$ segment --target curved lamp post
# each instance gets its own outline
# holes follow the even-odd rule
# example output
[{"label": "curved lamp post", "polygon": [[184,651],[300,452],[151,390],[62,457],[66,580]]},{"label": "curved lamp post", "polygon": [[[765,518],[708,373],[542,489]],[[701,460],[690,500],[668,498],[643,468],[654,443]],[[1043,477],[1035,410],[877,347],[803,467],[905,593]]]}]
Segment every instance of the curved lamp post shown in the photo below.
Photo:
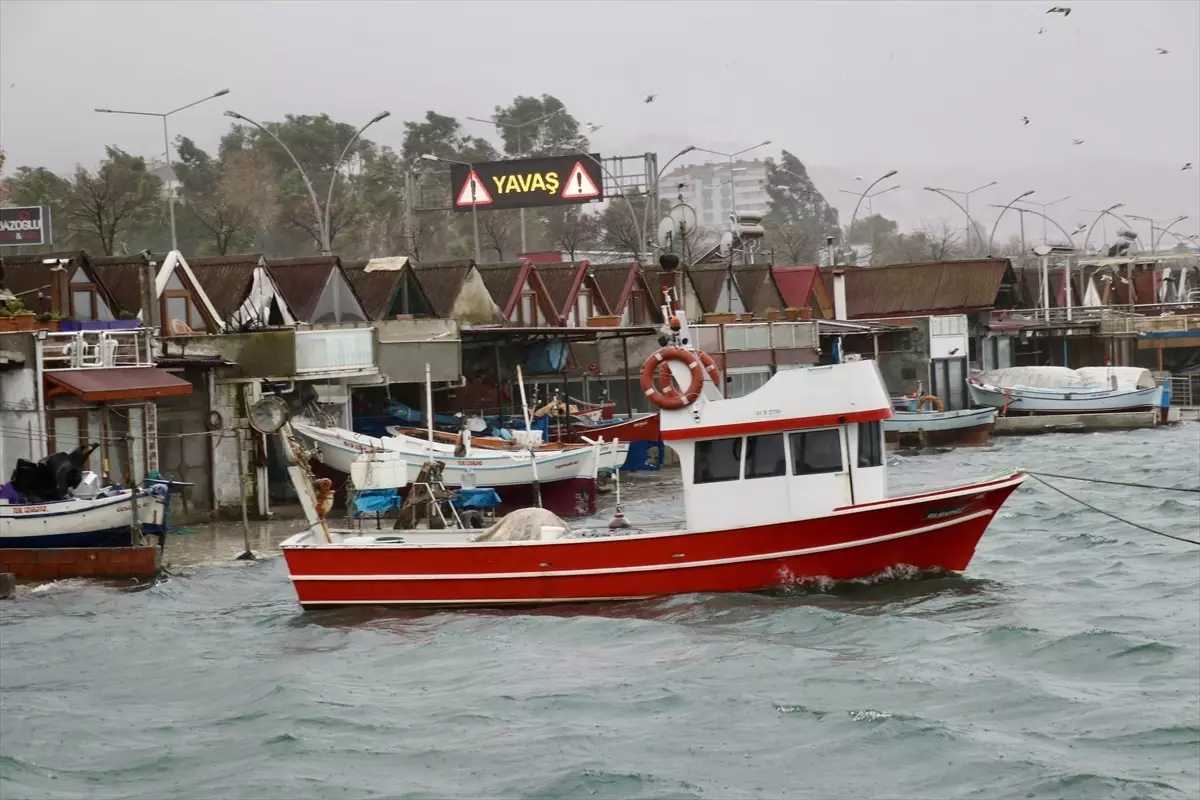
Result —
[{"label": "curved lamp post", "polygon": [[[864,195],[868,206],[868,216],[873,215],[873,206],[872,204],[873,198],[901,187],[898,183],[894,185],[876,192]],[[845,193],[859,197],[860,193],[852,190],[838,189],[839,192]]]},{"label": "curved lamp post", "polygon": [[[932,192],[944,197],[954,204],[965,214],[968,224],[968,242],[969,240],[969,231],[973,227],[978,241],[982,242],[982,232],[980,227],[976,221],[971,217],[968,207],[965,207],[947,193],[955,190],[950,190],[926,186],[923,190]],[[979,188],[987,188],[997,182]],[[968,243],[968,256],[970,252],[970,248]],[[972,192],[977,191],[980,189],[972,190]],[[964,191],[963,194],[969,194]]]},{"label": "curved lamp post", "polygon": [[[160,117],[162,119],[165,151],[164,156],[168,169],[172,170],[169,174],[173,175],[173,169],[170,164],[170,153],[171,149],[168,132],[168,117],[178,112],[215,98],[223,96],[229,93],[230,89],[222,89],[209,96],[164,113],[117,110],[101,108],[96,108],[95,112],[102,113]],[[172,249],[177,251],[178,247],[176,232],[173,185],[169,185],[168,202]],[[168,183],[172,183],[169,179]]]},{"label": "curved lamp post", "polygon": [[468,179],[471,189],[471,205],[474,245],[474,255],[476,264],[481,263],[481,254],[475,191],[476,181],[472,179],[474,175],[473,164],[459,160],[441,157],[431,154],[422,154],[420,158],[428,161],[449,163],[467,166],[469,170]]},{"label": "curved lamp post", "polygon": [[847,232],[847,239],[849,236],[857,216],[858,211],[864,198],[869,194],[871,189],[879,183],[886,179],[895,176],[899,171],[893,169],[875,180],[861,193],[854,209]]},{"label": "curved lamp post", "polygon": [[1179,223],[1188,219],[1188,216],[1184,215],[1176,218],[1167,224],[1166,227],[1160,229],[1159,234],[1152,244],[1152,254],[1157,251],[1158,244],[1161,240],[1162,236],[1170,231],[1170,228]]},{"label": "curved lamp post", "polygon": [[[1000,222],[1004,215],[1015,203],[1024,198],[1033,194],[1036,190],[1028,190],[1015,198],[1007,204],[1005,204],[993,227],[989,236],[987,249],[989,257],[991,255],[994,236]],[[1024,258],[1024,252],[1021,257]]]},{"label": "curved lamp post", "polygon": [[[970,253],[970,231],[974,227],[978,243],[982,243],[982,236],[978,224],[971,218],[969,210],[970,196],[973,194],[996,185],[999,181],[992,181],[987,184],[968,191],[937,187],[924,187],[925,190],[940,194],[955,203],[964,213],[968,222],[967,233],[967,249]],[[963,194],[965,204],[959,204],[951,198],[949,194]]]},{"label": "curved lamp post", "polygon": [[[697,149],[695,145],[688,145],[672,156],[658,172],[655,178],[651,199],[656,201],[659,196],[659,185],[662,177],[673,162],[679,158]],[[647,202],[644,208],[642,224],[641,228],[644,242],[648,234],[649,226],[649,219],[651,202]]]},{"label": "curved lamp post", "polygon": [[[330,180],[324,214],[324,229],[326,239],[325,248],[329,251],[329,243],[328,239],[331,228],[330,210],[334,188],[339,174],[339,170],[342,164],[354,143],[360,138],[364,131],[372,125],[390,116],[390,111],[383,111],[377,115],[360,128],[346,145],[335,164]],[[331,255],[328,251],[325,255]]]},{"label": "curved lamp post", "polygon": [[1065,196],[1046,203],[1036,203],[1029,201],[1019,201],[1025,204],[1041,206],[1042,212],[1039,216],[1043,216],[1043,244],[1047,244],[1047,236],[1046,221],[1050,219],[1046,215],[1049,207],[1072,198],[1070,196]]},{"label": "curved lamp post", "polygon": [[1132,228],[1133,227],[1123,220],[1119,216],[1112,213],[1115,209],[1124,207],[1124,203],[1117,203],[1098,212],[1096,217],[1089,227],[1080,251],[1086,256],[1087,252],[1087,246],[1089,242],[1091,234],[1094,228],[1105,215],[1110,215]]},{"label": "curved lamp post", "polygon": [[695,147],[694,150],[720,156],[725,157],[729,160],[729,165],[731,185],[731,214],[734,218],[733,222],[736,224],[736,186],[732,184],[734,167],[733,166],[735,158],[753,150],[771,144],[771,140],[765,140],[757,144],[732,153],[725,153],[708,149]]},{"label": "curved lamp post", "polygon": [[[1073,246],[1072,234],[1067,232],[1063,227],[1052,218],[1045,214],[1032,209],[1019,208],[1012,209],[1022,214],[1027,213],[1043,218],[1044,223],[1048,222],[1058,229],[1064,235],[1064,244],[1068,246]],[[996,205],[992,205],[989,207],[998,208],[1002,208],[1002,206]],[[1076,233],[1080,232],[1077,229]]]}]

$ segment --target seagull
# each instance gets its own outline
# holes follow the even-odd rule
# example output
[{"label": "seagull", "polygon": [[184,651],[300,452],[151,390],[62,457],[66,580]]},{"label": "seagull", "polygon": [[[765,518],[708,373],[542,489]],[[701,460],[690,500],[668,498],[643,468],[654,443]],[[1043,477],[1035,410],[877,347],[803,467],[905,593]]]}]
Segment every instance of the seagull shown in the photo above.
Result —
[{"label": "seagull", "polygon": [[657,93],[652,93],[645,96],[644,102],[648,104],[654,101],[657,96]]},{"label": "seagull", "polygon": [[1073,145],[1079,145],[1084,143],[1084,140],[1080,139],[1073,139],[1072,142]]},{"label": "seagull", "polygon": [[588,122],[586,125],[587,130],[589,133],[593,133],[605,126],[592,123]]},{"label": "seagull", "polygon": [[1076,228],[1071,234],[1074,235],[1083,232],[1088,227],[1084,224],[1078,224]]},{"label": "seagull", "polygon": [[1061,13],[1065,17],[1070,15],[1071,11],[1070,7],[1064,7],[1056,6],[1047,10],[1045,13]]},{"label": "seagull", "polygon": [[1157,54],[1161,55],[1165,55],[1169,52],[1167,49],[1161,48],[1157,48]]},{"label": "seagull", "polygon": [[861,181],[863,180],[862,176],[856,176],[852,179],[855,181]]},{"label": "seagull", "polygon": [[1192,169],[1193,165],[1191,162],[1187,162],[1181,169],[1181,171],[1185,171],[1190,170]]},{"label": "seagull", "polygon": [[1024,125],[1028,125],[1030,122],[1029,118],[1026,116],[1021,117],[1021,119]]},{"label": "seagull", "polygon": [[1039,28],[1038,32],[1038,35],[1042,35],[1046,32],[1046,28]]}]

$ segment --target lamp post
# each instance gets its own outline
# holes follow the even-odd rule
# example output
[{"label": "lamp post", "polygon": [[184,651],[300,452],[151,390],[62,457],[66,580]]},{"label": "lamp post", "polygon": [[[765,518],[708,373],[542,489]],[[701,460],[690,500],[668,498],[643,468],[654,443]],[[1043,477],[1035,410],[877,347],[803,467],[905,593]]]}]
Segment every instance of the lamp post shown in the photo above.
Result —
[{"label": "lamp post", "polygon": [[1042,208],[1043,226],[1043,244],[1047,244],[1047,229],[1046,225],[1049,218],[1046,215],[1047,209],[1051,206],[1072,198],[1070,196],[1066,196],[1047,203],[1036,203],[1029,201],[1018,201],[1026,204],[1039,206]]},{"label": "lamp post", "polygon": [[270,137],[284,150],[294,163],[309,193],[314,210],[323,255],[328,256],[332,255],[329,208],[337,175],[342,163],[353,145],[368,127],[390,116],[388,111],[381,112],[359,129],[346,145],[333,168],[324,213],[322,210],[312,183],[305,170],[291,150],[272,132],[256,121],[236,112],[230,110],[223,113],[225,116],[251,124]]},{"label": "lamp post", "polygon": [[[1127,214],[1129,218],[1147,222],[1150,228],[1150,241],[1152,249],[1151,252],[1152,255],[1156,253],[1158,244],[1168,228],[1188,218],[1187,216],[1181,216],[1174,218],[1159,220],[1132,214]],[[1155,236],[1156,225],[1158,225],[1159,235]]]},{"label": "lamp post", "polygon": [[[1081,226],[1072,233],[1068,233],[1063,227],[1052,218],[1045,214],[1034,210],[1015,207],[1011,209],[1021,214],[1029,213],[1042,218],[1044,223],[1048,223],[1053,225],[1064,235],[1064,244],[1073,248],[1073,235],[1085,230],[1087,226]],[[996,204],[991,204],[990,207],[995,208],[1004,208]]]},{"label": "lamp post", "polygon": [[[101,108],[93,109],[99,113],[118,114],[142,116],[152,116],[161,118],[163,124],[164,146],[164,156],[168,169],[168,175],[173,177],[173,170],[170,160],[171,150],[168,129],[168,117],[178,112],[215,98],[223,96],[229,93],[230,89],[222,89],[209,96],[164,113],[120,110]],[[174,183],[172,178],[168,176],[168,204],[172,250],[178,250],[174,205]]]},{"label": "lamp post", "polygon": [[[873,207],[872,202],[874,197],[878,196],[901,187],[897,184],[874,193],[863,195],[867,201],[868,209],[868,216],[873,216]],[[860,196],[860,193],[852,190],[838,189],[838,191],[855,196]]]},{"label": "lamp post", "polygon": [[[971,218],[969,210],[970,196],[975,193],[999,184],[997,180],[991,182],[971,190],[957,190],[940,187],[924,187],[924,190],[939,194],[954,202],[965,214],[968,224],[966,228],[967,236],[967,249],[970,253],[970,234],[973,227],[978,239],[979,235],[978,225]],[[964,204],[960,205],[948,195],[957,194],[964,196]]]},{"label": "lamp post", "polygon": [[[1018,196],[1008,203],[1004,205],[990,233],[987,248],[990,257],[995,233],[1001,220],[1006,212],[1017,202],[1022,199],[1033,194],[1036,190],[1028,190]],[[1025,252],[1024,254],[1025,247],[1023,229],[1023,215],[1022,217],[1022,264],[1024,264]]]},{"label": "lamp post", "polygon": [[1110,215],[1119,221],[1123,221],[1120,217],[1112,213],[1116,209],[1125,207],[1123,203],[1116,203],[1104,209],[1094,212],[1098,215],[1088,228],[1081,250],[1086,258],[1087,252],[1087,246],[1089,242],[1091,234],[1096,224],[1100,222],[1104,217]]},{"label": "lamp post", "polygon": [[736,186],[732,184],[734,159],[739,156],[756,149],[771,144],[771,140],[765,140],[757,144],[732,153],[725,153],[703,148],[693,148],[694,150],[720,156],[725,157],[729,160],[729,164],[731,185],[731,215],[733,218],[733,223],[736,224]]},{"label": "lamp post", "polygon": [[869,194],[872,188],[884,180],[898,174],[898,170],[893,169],[878,178],[865,188],[863,192],[859,193],[859,199],[854,209],[846,235],[849,238],[860,207],[864,198]]},{"label": "lamp post", "polygon": [[1170,228],[1179,223],[1188,219],[1188,216],[1184,215],[1178,217],[1171,221],[1164,227],[1160,229],[1158,237],[1152,244],[1152,253],[1156,253],[1158,243],[1166,233],[1170,232]]},{"label": "lamp post", "polygon": [[468,177],[471,195],[471,206],[474,243],[474,257],[477,264],[481,262],[481,256],[476,197],[476,177],[472,163],[459,160],[440,157],[432,154],[423,154],[419,157],[428,161],[451,163],[466,166],[470,171]]}]

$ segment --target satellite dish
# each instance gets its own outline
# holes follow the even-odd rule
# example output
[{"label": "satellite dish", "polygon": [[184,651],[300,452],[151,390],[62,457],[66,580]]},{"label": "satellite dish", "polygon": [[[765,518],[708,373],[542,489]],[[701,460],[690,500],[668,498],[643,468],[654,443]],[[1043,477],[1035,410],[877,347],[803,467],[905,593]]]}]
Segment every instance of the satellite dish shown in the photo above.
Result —
[{"label": "satellite dish", "polygon": [[286,401],[274,394],[263,398],[257,402],[249,409],[248,420],[251,427],[258,432],[266,434],[272,434],[280,430],[290,417],[290,412]]},{"label": "satellite dish", "polygon": [[661,220],[657,230],[657,240],[660,247],[667,250],[673,250],[675,245],[681,242],[685,234],[689,232],[695,232],[697,228],[697,216],[695,210],[689,205],[681,203],[673,207],[666,217]]},{"label": "satellite dish", "polygon": [[690,205],[683,203],[678,203],[668,212],[668,217],[676,222],[676,223],[682,230],[695,231],[697,227],[698,221],[697,215],[695,211]]},{"label": "satellite dish", "polygon": [[677,238],[676,222],[669,217],[664,217],[659,224],[657,230],[656,240],[660,247],[667,250],[671,250]]}]

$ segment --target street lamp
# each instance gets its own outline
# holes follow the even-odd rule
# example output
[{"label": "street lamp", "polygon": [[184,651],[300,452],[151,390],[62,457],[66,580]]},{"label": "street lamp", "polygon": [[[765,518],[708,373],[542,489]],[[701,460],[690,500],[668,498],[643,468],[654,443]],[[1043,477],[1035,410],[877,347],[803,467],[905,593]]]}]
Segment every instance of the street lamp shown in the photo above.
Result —
[{"label": "street lamp", "polygon": [[284,150],[294,163],[309,193],[319,231],[322,255],[332,256],[329,208],[331,203],[334,185],[341,165],[351,147],[368,127],[390,116],[390,112],[384,111],[378,114],[357,131],[345,147],[334,166],[330,181],[325,211],[323,213],[310,179],[303,167],[292,151],[272,132],[256,121],[232,110],[227,110],[224,115],[231,118],[251,124],[270,137]]},{"label": "street lamp", "polygon": [[481,257],[480,242],[477,213],[476,192],[476,176],[474,171],[473,164],[459,160],[441,157],[427,153],[420,156],[423,160],[456,164],[469,167],[468,182],[470,188],[474,243],[474,255],[476,264],[481,263]]},{"label": "street lamp", "polygon": [[[765,140],[757,144],[732,153],[724,153],[709,149],[694,147],[693,149],[699,152],[703,152],[725,157],[729,159],[730,177],[732,183],[733,176],[733,167],[734,159],[739,156],[756,149],[771,144],[771,140]],[[731,191],[730,195],[731,203],[731,213],[736,225],[736,186],[731,185]]]},{"label": "street lamp", "polygon": [[1050,218],[1046,217],[1047,209],[1051,206],[1072,198],[1069,196],[1065,196],[1047,203],[1036,203],[1029,201],[1018,201],[1026,204],[1039,206],[1042,208],[1043,226],[1043,244],[1047,244],[1047,234],[1046,221]]},{"label": "street lamp", "polygon": [[1116,209],[1125,207],[1123,203],[1116,203],[1104,209],[1094,212],[1098,215],[1089,227],[1085,236],[1084,242],[1081,248],[1081,252],[1086,256],[1087,252],[1087,246],[1089,242],[1091,234],[1096,224],[1102,220],[1105,216],[1110,215],[1119,221],[1124,222],[1120,217],[1112,213]]},{"label": "street lamp", "polygon": [[[1161,220],[1157,220],[1128,213],[1128,217],[1149,223],[1150,229],[1151,254],[1156,253],[1158,244],[1163,236],[1170,227],[1189,218],[1186,215],[1168,219]],[[1159,233],[1157,237],[1155,235],[1155,225],[1159,226]]]},{"label": "street lamp", "polygon": [[[873,216],[873,208],[872,201],[874,197],[878,196],[901,187],[897,184],[874,193],[864,195],[868,206],[868,216]],[[838,189],[838,191],[860,197],[860,193],[852,190]]]},{"label": "street lamp", "polygon": [[174,206],[174,198],[173,171],[170,160],[171,151],[168,130],[168,117],[178,112],[215,98],[223,96],[229,93],[230,89],[222,89],[211,95],[175,109],[164,113],[120,110],[101,108],[94,109],[97,113],[102,113],[160,117],[163,123],[164,145],[164,156],[168,169],[168,202],[172,250],[178,250]]},{"label": "street lamp", "polygon": [[[993,227],[989,236],[987,249],[989,257],[992,252],[992,245],[995,233],[1001,220],[1006,212],[1017,202],[1033,194],[1036,190],[1029,190],[1024,192],[1002,207],[1002,209]],[[1023,215],[1022,218],[1022,264],[1024,264],[1025,248],[1023,229]]]},{"label": "street lamp", "polygon": [[[1042,218],[1044,223],[1048,223],[1054,225],[1064,236],[1064,244],[1069,247],[1073,247],[1073,236],[1086,229],[1086,226],[1078,226],[1075,231],[1069,233],[1058,223],[1052,218],[1047,215],[1032,209],[1026,209],[1014,206],[1012,210],[1022,215],[1028,213]],[[997,204],[989,204],[993,208],[1004,208]]]},{"label": "street lamp", "polygon": [[966,228],[967,234],[967,250],[970,251],[970,235],[972,228],[976,228],[976,235],[979,236],[978,226],[971,217],[969,211],[970,195],[998,184],[997,180],[971,190],[957,190],[941,187],[924,187],[924,190],[940,194],[958,205],[948,194],[958,194],[964,196],[964,205],[959,205],[960,210],[964,211],[968,224]]},{"label": "street lamp", "polygon": [[[542,122],[566,111],[565,106],[535,119],[519,123],[502,122],[494,119],[490,120],[468,116],[466,119],[477,122],[510,128],[516,131],[517,159],[524,155],[521,145],[521,129],[528,126]],[[525,210],[522,206],[519,211],[521,252],[527,252]]]},{"label": "street lamp", "polygon": [[859,200],[856,204],[850,221],[850,225],[847,230],[847,237],[849,237],[859,209],[863,200],[874,186],[886,179],[898,174],[898,170],[893,169],[878,178],[869,185],[866,188],[859,196]]}]

